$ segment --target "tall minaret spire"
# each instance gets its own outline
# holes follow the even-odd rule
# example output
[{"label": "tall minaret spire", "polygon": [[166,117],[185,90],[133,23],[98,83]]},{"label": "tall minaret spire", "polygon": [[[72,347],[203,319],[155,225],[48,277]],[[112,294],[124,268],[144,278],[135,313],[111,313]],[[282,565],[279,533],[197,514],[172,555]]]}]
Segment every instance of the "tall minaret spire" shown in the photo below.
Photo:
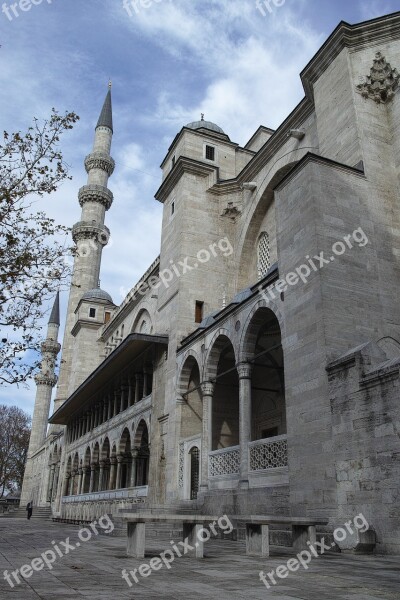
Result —
[{"label": "tall minaret spire", "polygon": [[35,377],[36,387],[37,385],[31,432],[28,453],[27,467],[26,465],[21,501],[30,501],[31,492],[33,483],[30,477],[30,462],[34,454],[39,450],[46,440],[49,414],[50,410],[52,391],[57,382],[57,377],[55,373],[55,368],[57,356],[61,348],[58,342],[58,336],[60,324],[59,297],[59,292],[57,292],[48,324],[46,338],[41,345],[41,353],[42,357],[40,371]]},{"label": "tall minaret spire", "polygon": [[96,126],[93,150],[85,159],[85,167],[88,174],[87,184],[79,190],[79,203],[82,209],[80,221],[73,226],[72,236],[76,246],[73,273],[70,291],[63,345],[59,380],[55,404],[55,411],[63,403],[72,392],[71,385],[71,368],[74,342],[74,338],[71,332],[75,324],[76,317],[75,311],[84,293],[98,287],[102,252],[109,239],[110,233],[105,224],[105,212],[111,207],[113,200],[113,194],[108,188],[108,180],[114,170],[115,164],[110,154],[113,132],[112,107],[111,87],[110,85]]}]

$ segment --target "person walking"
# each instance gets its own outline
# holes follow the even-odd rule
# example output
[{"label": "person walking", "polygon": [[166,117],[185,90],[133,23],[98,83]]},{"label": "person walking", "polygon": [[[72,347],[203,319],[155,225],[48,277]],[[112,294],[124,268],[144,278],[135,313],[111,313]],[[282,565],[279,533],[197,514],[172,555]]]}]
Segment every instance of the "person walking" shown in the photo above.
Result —
[{"label": "person walking", "polygon": [[29,502],[26,507],[27,515],[27,519],[30,520],[33,512],[33,506],[32,502]]}]

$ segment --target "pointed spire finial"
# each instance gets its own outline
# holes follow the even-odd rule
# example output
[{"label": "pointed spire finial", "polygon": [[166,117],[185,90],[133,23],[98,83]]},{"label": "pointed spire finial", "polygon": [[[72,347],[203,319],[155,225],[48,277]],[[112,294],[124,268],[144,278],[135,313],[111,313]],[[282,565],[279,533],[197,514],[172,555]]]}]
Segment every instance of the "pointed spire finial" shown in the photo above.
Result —
[{"label": "pointed spire finial", "polygon": [[101,127],[99,126],[108,127],[113,133],[112,105],[111,92],[111,80],[108,85],[108,90],[102,109],[96,128]]},{"label": "pointed spire finial", "polygon": [[109,79],[108,88],[111,89],[112,87],[112,83],[111,79]]},{"label": "pointed spire finial", "polygon": [[60,294],[58,290],[57,292],[49,320],[49,324],[53,324],[60,325],[60,317],[59,296]]},{"label": "pointed spire finial", "polygon": [[205,117],[204,113],[201,113],[201,121],[204,121],[204,115]]}]

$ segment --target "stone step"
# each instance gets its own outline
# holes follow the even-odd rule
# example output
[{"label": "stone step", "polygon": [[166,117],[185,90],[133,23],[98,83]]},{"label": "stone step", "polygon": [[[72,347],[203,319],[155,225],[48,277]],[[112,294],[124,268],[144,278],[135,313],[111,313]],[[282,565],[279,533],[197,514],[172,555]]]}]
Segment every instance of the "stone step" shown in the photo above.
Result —
[{"label": "stone step", "polygon": [[[35,519],[49,520],[52,516],[52,512],[50,507],[34,507],[33,510],[32,517],[30,518]],[[27,512],[25,508],[19,507],[17,511],[13,515],[14,519],[15,518],[27,519]]]}]

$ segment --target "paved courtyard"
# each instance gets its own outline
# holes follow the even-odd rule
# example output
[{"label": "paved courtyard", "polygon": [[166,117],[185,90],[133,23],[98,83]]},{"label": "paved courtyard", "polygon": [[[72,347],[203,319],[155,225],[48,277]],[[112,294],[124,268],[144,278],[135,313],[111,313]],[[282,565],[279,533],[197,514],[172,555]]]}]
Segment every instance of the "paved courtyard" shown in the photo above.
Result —
[{"label": "paved courtyard", "polygon": [[[130,588],[122,578],[122,569],[132,571],[143,563],[147,563],[171,544],[167,541],[149,541],[145,562],[125,557],[125,539],[102,534],[86,542],[79,542],[78,535],[79,527],[36,520],[30,521],[0,517],[0,600],[15,600],[54,599],[73,600],[84,598],[122,600],[126,598],[146,600],[215,600],[231,600],[276,598],[282,600],[400,600],[400,557],[326,555],[313,560],[308,571],[302,569],[279,581],[278,585],[268,590],[259,580],[259,571],[269,572],[288,561],[290,555],[274,553],[270,559],[258,559],[243,556],[243,543],[227,541],[209,541],[205,546],[206,559],[199,561],[189,556],[176,559],[169,571],[165,567],[145,578],[139,576],[139,583]],[[4,570],[15,571],[56,546],[62,551],[65,547],[62,543],[69,537],[69,544],[80,546],[54,562],[53,570],[44,569],[34,573],[26,580],[12,588],[4,578]]]}]

